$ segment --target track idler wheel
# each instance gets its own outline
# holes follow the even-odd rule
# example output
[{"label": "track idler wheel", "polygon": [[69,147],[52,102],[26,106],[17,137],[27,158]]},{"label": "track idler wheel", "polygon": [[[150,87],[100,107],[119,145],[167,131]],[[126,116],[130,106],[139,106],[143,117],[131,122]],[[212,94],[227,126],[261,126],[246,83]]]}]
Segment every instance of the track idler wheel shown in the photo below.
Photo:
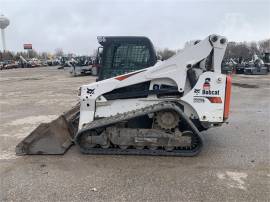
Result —
[{"label": "track idler wheel", "polygon": [[107,144],[103,145],[99,145],[104,149],[108,149],[111,145],[109,141],[108,140]]}]

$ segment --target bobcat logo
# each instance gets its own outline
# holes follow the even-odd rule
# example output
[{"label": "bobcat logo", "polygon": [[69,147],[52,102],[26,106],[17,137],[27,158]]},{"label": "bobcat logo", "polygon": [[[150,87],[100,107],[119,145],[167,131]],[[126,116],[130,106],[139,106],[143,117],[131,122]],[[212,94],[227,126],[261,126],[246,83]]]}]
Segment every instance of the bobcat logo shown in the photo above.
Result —
[{"label": "bobcat logo", "polygon": [[194,89],[194,93],[197,94],[201,93],[200,92],[200,89]]},{"label": "bobcat logo", "polygon": [[94,88],[92,89],[87,88],[87,93],[91,95],[93,95],[95,93],[95,89]]}]

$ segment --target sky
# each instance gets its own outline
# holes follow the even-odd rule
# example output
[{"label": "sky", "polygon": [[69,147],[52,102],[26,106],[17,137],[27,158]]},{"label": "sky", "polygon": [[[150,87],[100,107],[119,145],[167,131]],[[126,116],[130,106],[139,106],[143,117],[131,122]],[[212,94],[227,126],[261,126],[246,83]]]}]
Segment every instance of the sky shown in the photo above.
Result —
[{"label": "sky", "polygon": [[[49,52],[53,53],[57,48],[62,48],[65,53],[75,53],[79,55],[88,54],[92,54],[94,49],[98,48],[97,36],[145,36],[149,37],[157,49],[167,48],[174,49],[182,49],[186,41],[202,39],[213,33],[219,34],[227,37],[229,41],[256,41],[270,38],[270,0],[0,0],[0,15],[3,14],[10,19],[10,24],[5,31],[6,35],[6,45],[8,50],[15,51],[23,51],[23,43],[32,43],[35,50],[39,52]],[[0,45],[2,48],[2,41]]]}]

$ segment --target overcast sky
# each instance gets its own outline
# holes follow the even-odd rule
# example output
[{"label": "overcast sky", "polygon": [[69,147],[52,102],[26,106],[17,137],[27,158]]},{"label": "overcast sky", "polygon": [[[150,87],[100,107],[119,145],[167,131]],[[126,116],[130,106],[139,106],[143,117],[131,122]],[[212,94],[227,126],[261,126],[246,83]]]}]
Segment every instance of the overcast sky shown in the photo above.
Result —
[{"label": "overcast sky", "polygon": [[23,43],[32,43],[35,50],[39,52],[45,51],[54,52],[56,48],[61,48],[66,52],[71,52],[79,54],[91,54],[98,44],[95,36],[110,35],[146,36],[151,39],[156,48],[166,48],[177,49],[182,48],[185,42],[189,40],[205,38],[208,35],[214,33],[224,35],[231,41],[248,41],[259,40],[270,38],[270,0],[241,0],[222,1],[214,0],[201,1],[189,0],[119,0],[27,0],[0,0],[0,14],[3,14],[10,19],[10,26],[6,29],[7,49],[14,51],[23,51]]}]

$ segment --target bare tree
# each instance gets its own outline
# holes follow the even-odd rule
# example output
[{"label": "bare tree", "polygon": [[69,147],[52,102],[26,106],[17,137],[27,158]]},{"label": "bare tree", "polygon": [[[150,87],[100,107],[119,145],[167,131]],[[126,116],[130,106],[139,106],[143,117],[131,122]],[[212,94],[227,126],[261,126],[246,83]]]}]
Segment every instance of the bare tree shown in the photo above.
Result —
[{"label": "bare tree", "polygon": [[13,53],[9,51],[1,52],[0,50],[0,61],[8,60],[12,60],[14,56],[14,53]]},{"label": "bare tree", "polygon": [[19,60],[21,55],[23,57],[25,58],[29,57],[28,56],[27,52],[17,52],[14,57],[15,60]]},{"label": "bare tree", "polygon": [[244,59],[250,59],[252,55],[251,50],[247,43],[245,42],[238,43],[234,42],[229,42],[227,46],[224,58],[226,59],[235,58],[240,58],[240,57]]},{"label": "bare tree", "polygon": [[260,52],[264,53],[265,52],[270,52],[270,39],[265,39],[267,40],[263,40],[258,42],[259,46],[259,48]]},{"label": "bare tree", "polygon": [[69,58],[75,57],[75,54],[71,53],[68,53],[67,56]]},{"label": "bare tree", "polygon": [[59,48],[58,48],[56,49],[55,50],[55,55],[56,57],[60,57],[64,56],[64,54],[63,49]]},{"label": "bare tree", "polygon": [[48,59],[48,53],[47,52],[43,52],[40,54],[40,58],[44,59]]},{"label": "bare tree", "polygon": [[93,51],[92,55],[94,56],[97,56],[98,50],[99,49],[93,49],[92,53]]},{"label": "bare tree", "polygon": [[38,54],[35,50],[31,49],[33,50],[28,50],[28,54],[29,58],[38,58]]}]

